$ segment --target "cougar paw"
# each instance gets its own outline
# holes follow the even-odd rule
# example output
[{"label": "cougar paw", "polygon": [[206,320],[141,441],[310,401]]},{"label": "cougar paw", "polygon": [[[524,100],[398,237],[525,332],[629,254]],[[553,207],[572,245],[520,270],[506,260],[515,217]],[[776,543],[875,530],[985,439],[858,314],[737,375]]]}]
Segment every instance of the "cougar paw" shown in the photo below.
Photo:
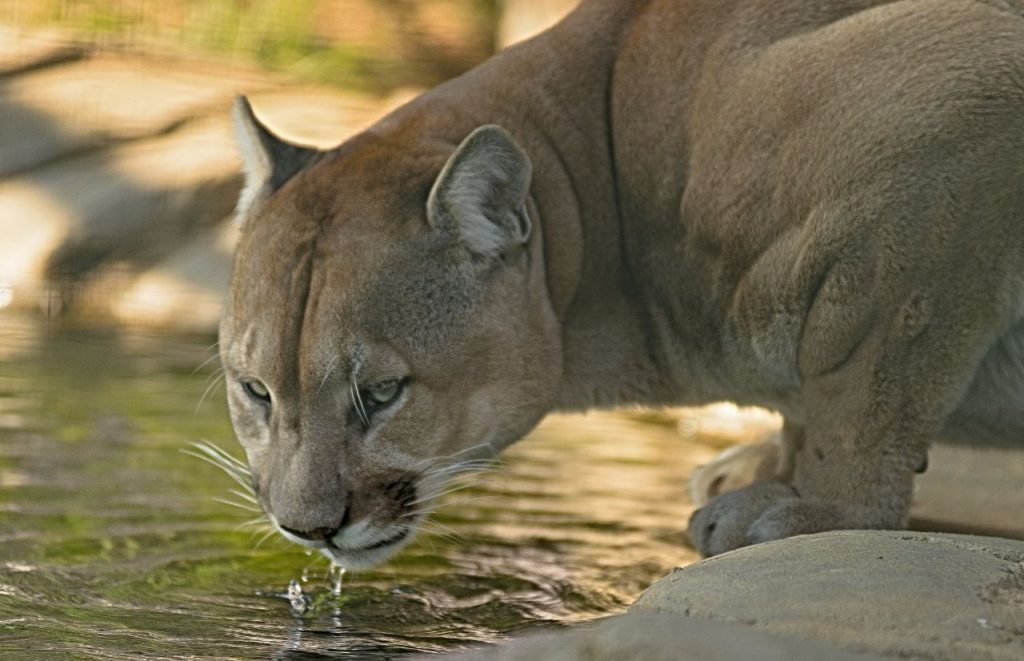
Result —
[{"label": "cougar paw", "polygon": [[808,498],[784,500],[777,503],[769,508],[748,527],[747,532],[748,543],[752,544],[780,539],[800,534],[807,534],[839,529],[891,527],[867,517],[854,516],[859,510],[852,509],[848,511],[827,502]]},{"label": "cougar paw", "polygon": [[[773,515],[762,527],[753,526],[762,516],[776,507],[801,502],[793,488],[780,482],[772,481],[762,481],[715,498],[710,504],[696,511],[691,518],[688,530],[692,543],[704,556],[711,556],[754,543],[787,536],[783,534],[776,535],[780,530]],[[758,535],[756,540],[751,538],[750,533]]]},{"label": "cougar paw", "polygon": [[735,446],[724,451],[714,458],[711,463],[700,467],[691,476],[689,484],[691,499],[697,507],[702,507],[721,494],[737,490],[756,482],[775,478],[779,470],[782,451],[780,434],[776,433],[764,440],[753,444]]}]

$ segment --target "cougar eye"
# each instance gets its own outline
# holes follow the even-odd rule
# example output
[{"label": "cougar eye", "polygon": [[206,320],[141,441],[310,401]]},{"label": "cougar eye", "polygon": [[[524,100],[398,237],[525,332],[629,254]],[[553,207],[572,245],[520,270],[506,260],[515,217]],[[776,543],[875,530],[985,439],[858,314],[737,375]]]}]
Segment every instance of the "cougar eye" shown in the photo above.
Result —
[{"label": "cougar eye", "polygon": [[264,403],[269,403],[271,399],[270,393],[267,387],[260,380],[249,380],[242,382],[243,387],[249,396]]},{"label": "cougar eye", "polygon": [[397,379],[390,379],[370,385],[363,391],[363,399],[368,409],[374,410],[383,408],[389,405],[395,401],[401,393],[404,386],[404,381]]}]

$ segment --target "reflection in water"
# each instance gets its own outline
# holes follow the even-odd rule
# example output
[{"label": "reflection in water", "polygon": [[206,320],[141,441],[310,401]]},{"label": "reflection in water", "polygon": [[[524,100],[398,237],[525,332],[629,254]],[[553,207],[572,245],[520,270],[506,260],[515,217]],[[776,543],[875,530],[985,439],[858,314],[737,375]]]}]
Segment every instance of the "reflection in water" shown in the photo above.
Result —
[{"label": "reflection in water", "polygon": [[555,416],[506,454],[498,472],[481,475],[477,485],[450,495],[437,512],[435,534],[423,534],[395,560],[374,571],[342,576],[323,558],[308,555],[274,535],[257,548],[258,534],[239,526],[254,515],[224,504],[235,485],[220,471],[181,451],[206,438],[238,456],[220,389],[196,410],[206,380],[217,371],[215,360],[196,370],[209,356],[209,340],[97,329],[64,330],[4,313],[0,315],[0,656],[27,652],[132,659],[139,655],[297,658],[324,653],[362,658],[411,651],[438,651],[498,640],[528,627],[579,621],[621,611],[651,582],[676,565],[696,559],[682,533],[689,510],[684,481],[696,464],[707,461],[718,448],[681,438],[673,427],[619,415]]}]

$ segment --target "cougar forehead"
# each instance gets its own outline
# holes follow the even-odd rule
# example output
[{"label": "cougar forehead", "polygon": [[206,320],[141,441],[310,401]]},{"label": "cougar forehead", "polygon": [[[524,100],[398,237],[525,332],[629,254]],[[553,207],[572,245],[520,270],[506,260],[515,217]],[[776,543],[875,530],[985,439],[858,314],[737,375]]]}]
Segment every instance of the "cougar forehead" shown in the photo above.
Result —
[{"label": "cougar forehead", "polygon": [[[345,223],[324,222],[317,231],[290,231],[288,216],[260,222],[258,218],[240,243],[232,296],[224,324],[227,338],[248,331],[259,335],[247,358],[296,369],[294,387],[307,388],[303,377],[315,379],[324,363],[345,357],[360,343],[385,342],[393,350],[414,359],[429,360],[446,351],[472,321],[468,313],[479,300],[482,292],[466,265],[452,258],[452,246],[428,230],[398,217],[390,226],[354,218]],[[300,217],[296,224],[300,226],[309,222]]]}]

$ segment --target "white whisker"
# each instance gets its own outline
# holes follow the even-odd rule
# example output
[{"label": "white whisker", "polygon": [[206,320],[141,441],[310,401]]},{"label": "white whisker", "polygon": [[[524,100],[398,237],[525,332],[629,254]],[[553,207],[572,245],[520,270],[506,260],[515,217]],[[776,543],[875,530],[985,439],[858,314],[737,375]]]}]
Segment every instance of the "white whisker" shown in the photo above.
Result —
[{"label": "white whisker", "polygon": [[340,360],[341,356],[336,354],[329,363],[326,369],[325,374],[317,390],[317,395],[321,394],[320,393],[333,371],[337,366]]},{"label": "white whisker", "polygon": [[[439,463],[449,459],[453,459],[458,456],[472,452],[477,450],[492,447],[487,443],[480,443],[444,456],[426,458],[422,460],[417,464],[416,469],[420,468],[424,465],[432,463]],[[492,455],[496,458],[496,453],[494,453],[492,448]]]},{"label": "white whisker", "polygon": [[[193,370],[192,375],[197,373],[204,367],[211,362],[219,358],[221,353],[215,351],[214,355],[204,361]],[[207,349],[207,351],[218,345],[216,343]]]},{"label": "white whisker", "polygon": [[241,489],[230,489],[229,493],[239,500],[227,498],[214,498],[214,501],[260,515],[239,525],[238,528],[247,527],[257,527],[254,536],[266,528],[263,536],[257,544],[256,549],[271,535],[276,532],[260,506],[251,483],[251,472],[247,465],[221,448],[207,441],[190,443],[191,448],[180,450],[185,454],[195,457],[220,469],[238,485]]},{"label": "white whisker", "polygon": [[463,484],[458,484],[443,488],[433,493],[427,492],[415,499],[408,502],[411,507],[421,503],[436,500],[460,491],[477,486],[478,482],[470,482]]},{"label": "white whisker", "polygon": [[455,498],[446,499],[443,504],[444,508],[448,509],[463,505],[496,500],[498,498],[496,494],[491,493],[472,495],[462,494]]},{"label": "white whisker", "polygon": [[217,379],[226,375],[226,368],[220,367],[209,374],[205,379],[203,384],[204,386],[204,390],[210,386],[211,382]]},{"label": "white whisker", "polygon": [[214,501],[233,506],[246,511],[257,513],[263,511],[258,507],[228,499],[224,499],[215,497]]},{"label": "white whisker", "polygon": [[197,417],[200,409],[204,402],[217,386],[219,386],[223,381],[225,377],[224,373],[222,371],[205,389],[195,409],[193,416],[193,420]]},{"label": "white whisker", "polygon": [[235,527],[235,530],[240,530],[246,528],[256,528],[254,534],[262,531],[273,530],[272,525],[267,517],[264,515],[246,521],[239,524]]},{"label": "white whisker", "polygon": [[258,549],[272,536],[277,532],[275,528],[272,527],[264,533],[254,546],[254,550]]},{"label": "white whisker", "polygon": [[370,423],[369,418],[364,406],[358,386],[354,378],[350,384],[350,396],[354,406],[364,427],[369,427]]},{"label": "white whisker", "polygon": [[[193,456],[219,467],[233,477],[238,476],[249,477],[252,473],[246,464],[219,447],[207,441],[190,443],[192,449],[182,449],[183,453]],[[249,488],[247,482],[244,487]]]},{"label": "white whisker", "polygon": [[416,532],[425,534],[429,537],[436,537],[444,540],[454,545],[466,545],[475,546],[475,544],[471,539],[449,527],[434,521],[425,521],[419,525],[411,526]]},{"label": "white whisker", "polygon": [[437,478],[446,479],[456,477],[465,474],[484,474],[498,471],[497,465],[490,463],[472,463],[464,462],[424,472],[421,477],[424,479]]},{"label": "white whisker", "polygon": [[231,489],[230,493],[240,498],[244,501],[258,506],[258,502],[254,496],[251,491],[245,492],[240,491],[236,489]]}]

